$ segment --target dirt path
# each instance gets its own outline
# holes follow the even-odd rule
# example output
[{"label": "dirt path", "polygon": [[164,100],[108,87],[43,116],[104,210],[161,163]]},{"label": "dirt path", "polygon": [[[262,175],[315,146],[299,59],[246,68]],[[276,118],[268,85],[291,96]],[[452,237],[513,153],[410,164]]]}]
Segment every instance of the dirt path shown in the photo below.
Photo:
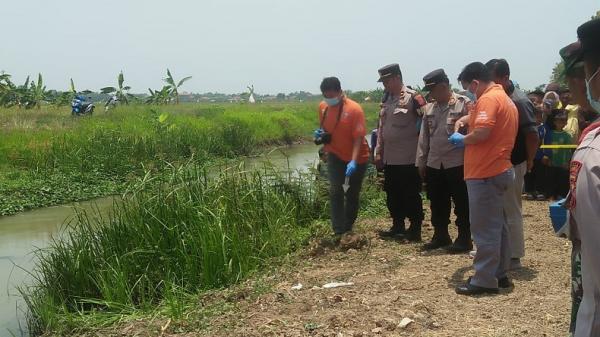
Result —
[{"label": "dirt path", "polygon": [[[567,336],[570,311],[569,245],[567,240],[556,238],[552,233],[548,217],[547,203],[525,202],[525,211],[527,256],[524,260],[524,269],[511,274],[515,284],[514,290],[496,296],[473,298],[456,295],[453,288],[472,274],[471,259],[465,255],[445,255],[441,252],[421,253],[418,246],[376,239],[375,230],[389,226],[387,220],[369,220],[360,222],[358,231],[370,237],[370,246],[362,250],[345,252],[329,251],[315,257],[307,253],[281,270],[262,276],[260,282],[250,281],[234,290],[218,292],[201,300],[205,308],[212,302],[229,303],[230,308],[208,318],[188,317],[188,323],[171,323],[160,335],[169,336],[330,336],[334,337],[353,336],[486,336]],[[156,335],[164,321],[156,321],[153,328],[139,329],[138,323],[120,331],[119,335]],[[314,288],[333,281],[352,282],[352,286],[330,289]],[[414,321],[404,328],[398,325],[405,317]],[[425,228],[425,238],[431,237],[431,226]],[[303,285],[302,290],[292,290],[292,286],[298,283]],[[265,282],[271,284],[262,291],[257,290]]]},{"label": "dirt path", "polygon": [[[318,257],[309,257],[298,263],[296,270],[274,276],[280,281],[272,291],[250,301],[242,301],[236,309],[211,321],[209,329],[200,335],[209,336],[450,336],[567,336],[570,307],[569,284],[569,261],[570,247],[567,240],[553,237],[547,214],[547,203],[526,202],[525,209],[527,256],[522,270],[511,274],[515,283],[515,290],[491,297],[470,298],[456,295],[453,288],[472,273],[470,258],[464,255],[454,256],[437,253],[421,253],[416,245],[402,245],[392,241],[383,241],[375,238],[375,230],[389,224],[363,221],[358,228],[370,238],[371,247],[362,251],[328,252]],[[353,286],[331,289],[311,289],[332,281],[354,282]],[[398,326],[404,317],[415,321],[404,328]],[[298,282],[303,284],[303,290],[290,290]],[[428,227],[426,236],[430,236],[432,228]]]}]

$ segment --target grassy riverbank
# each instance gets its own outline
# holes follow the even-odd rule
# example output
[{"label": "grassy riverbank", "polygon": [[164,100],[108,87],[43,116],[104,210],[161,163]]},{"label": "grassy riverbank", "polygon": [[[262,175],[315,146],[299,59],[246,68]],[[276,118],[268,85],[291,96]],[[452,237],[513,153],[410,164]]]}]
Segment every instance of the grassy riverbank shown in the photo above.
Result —
[{"label": "grassy riverbank", "polygon": [[[207,176],[210,170],[192,163],[186,165],[169,167],[148,175],[130,188],[124,201],[107,217],[101,219],[91,214],[79,214],[66,240],[53,242],[48,249],[38,253],[39,262],[34,272],[36,283],[24,292],[31,314],[28,327],[36,334],[47,332],[70,334],[73,330],[91,329],[140,315],[161,312],[172,318],[181,318],[193,298],[204,291],[229,286],[270,265],[278,258],[301,250],[311,237],[320,236],[327,232],[327,199],[318,189],[312,174],[305,176],[269,170],[247,172],[237,169],[224,169],[217,178]],[[363,195],[363,214],[376,213],[385,204],[377,187],[370,180]]]},{"label": "grassy riverbank", "polygon": [[[310,138],[311,132],[318,123],[316,119],[316,108],[314,103],[293,103],[295,104],[250,105],[228,104],[224,105],[186,104],[175,106],[123,106],[108,113],[100,112],[91,117],[81,118],[72,118],[67,110],[48,107],[39,110],[0,109],[0,215],[13,214],[24,210],[91,198],[121,192],[126,182],[148,170],[159,168],[166,162],[179,162],[191,158],[203,162],[220,158],[250,155],[258,149],[275,144],[289,144]],[[366,114],[372,125],[376,117],[376,104],[365,105]]]}]

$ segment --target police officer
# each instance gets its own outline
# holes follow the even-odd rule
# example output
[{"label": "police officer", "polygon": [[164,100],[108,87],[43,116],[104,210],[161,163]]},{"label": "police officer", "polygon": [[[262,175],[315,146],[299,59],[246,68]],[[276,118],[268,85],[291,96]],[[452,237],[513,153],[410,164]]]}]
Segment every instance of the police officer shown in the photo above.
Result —
[{"label": "police officer", "polygon": [[[466,185],[464,179],[464,148],[456,147],[448,142],[448,138],[453,134],[456,122],[462,117],[467,115],[472,102],[467,97],[453,93],[447,76],[443,69],[437,69],[426,75],[423,79],[425,83],[424,90],[429,91],[429,95],[434,101],[425,106],[423,119],[418,146],[416,162],[420,175],[426,182],[428,197],[430,201],[431,217],[434,233],[432,240],[423,247],[426,251],[448,246],[449,252],[469,252],[472,248],[469,218],[468,197]],[[454,212],[457,218],[458,236],[453,244],[448,231],[452,200],[455,206]]]},{"label": "police officer", "polygon": [[[572,159],[570,176],[571,188],[570,194],[566,203],[570,211],[571,236],[581,242],[581,270],[583,282],[583,299],[577,315],[575,337],[585,337],[600,336],[600,252],[597,246],[600,236],[600,228],[599,224],[600,214],[600,188],[600,122],[594,122],[582,132],[581,141]],[[595,19],[580,26],[577,31],[581,46],[581,56],[583,60],[586,77],[586,95],[591,107],[596,111],[600,111],[600,19]]]},{"label": "police officer", "polygon": [[[581,110],[589,110],[591,109],[586,97],[585,71],[583,66],[583,62],[578,59],[581,52],[581,43],[577,41],[561,49],[559,53],[561,56],[565,65],[563,74],[569,86],[572,96],[574,102],[579,105]],[[577,313],[582,299],[583,293],[581,273],[581,265],[580,242],[571,237],[572,241],[571,268],[571,294],[572,298],[571,317],[569,332],[573,334],[575,330]]]},{"label": "police officer", "polygon": [[[421,109],[426,103],[423,97],[403,84],[402,74],[398,64],[392,64],[379,69],[379,82],[382,82],[389,96],[381,107],[378,131],[378,140],[375,152],[375,162],[378,167],[383,167],[385,180],[384,186],[387,196],[387,205],[394,223],[390,230],[380,232],[380,236],[384,237],[403,238],[413,242],[419,242],[421,238],[421,226],[424,216],[421,195],[420,197],[421,180],[415,165],[417,147],[422,113]],[[405,230],[405,218],[410,219],[410,228]]]},{"label": "police officer", "polygon": [[599,117],[599,113],[592,109],[586,95],[586,79],[584,65],[583,61],[579,57],[581,50],[581,43],[578,41],[568,45],[561,49],[559,53],[563,60],[565,67],[563,74],[567,82],[572,97],[573,103],[579,106],[578,117],[579,121],[579,129],[583,131],[586,128]]}]

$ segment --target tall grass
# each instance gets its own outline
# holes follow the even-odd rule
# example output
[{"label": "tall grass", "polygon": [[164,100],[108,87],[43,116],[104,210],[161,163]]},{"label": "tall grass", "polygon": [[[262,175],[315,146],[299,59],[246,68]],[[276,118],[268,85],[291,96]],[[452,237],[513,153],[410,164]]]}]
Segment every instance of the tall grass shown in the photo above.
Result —
[{"label": "tall grass", "polygon": [[311,129],[317,125],[314,104],[241,105],[237,104],[214,105],[198,104],[183,104],[176,106],[153,107],[140,105],[124,106],[108,113],[99,112],[90,118],[72,118],[67,110],[47,107],[40,111],[28,111],[16,109],[0,109],[0,194],[0,215],[12,214],[27,209],[86,199],[118,192],[124,183],[142,174],[145,170],[159,168],[166,162],[182,162],[192,157],[200,161],[207,161],[221,157],[236,157],[250,154],[258,148],[277,143],[291,143],[309,137]]},{"label": "tall grass", "polygon": [[[164,162],[178,162],[193,157],[198,160],[205,161],[220,157],[236,157],[250,154],[258,148],[278,143],[290,144],[296,141],[309,138],[312,130],[318,125],[314,103],[289,103],[251,105],[229,104],[220,105],[192,104],[153,107],[142,105],[122,106],[108,113],[99,112],[90,118],[72,118],[67,110],[49,107],[45,107],[42,111],[30,111],[15,109],[0,109],[0,192],[3,196],[0,200],[0,216],[27,209],[86,199],[117,192],[123,183],[139,175],[145,170],[162,166]],[[370,126],[375,123],[377,104],[365,105]],[[9,178],[16,173],[21,179],[13,180]],[[94,187],[86,190],[85,185]],[[72,187],[70,192],[65,186]]]},{"label": "tall grass", "polygon": [[[285,141],[292,142],[306,137],[314,125],[314,109],[307,105],[298,105],[277,107],[265,106],[248,106],[206,107],[191,105],[187,107],[164,107],[128,106],[90,118],[64,119],[61,127],[52,128],[6,127],[0,138],[0,156],[2,163],[22,168],[40,170],[98,170],[113,174],[126,172],[141,163],[148,163],[157,159],[170,160],[186,158],[194,154],[204,156],[233,156],[249,154],[256,146]],[[36,117],[26,114],[25,121]],[[47,120],[46,115],[39,115],[43,122]],[[33,121],[29,124],[39,125],[41,121]],[[57,114],[57,119],[65,117]]]},{"label": "tall grass", "polygon": [[271,170],[247,172],[239,169],[221,170],[218,177],[211,179],[207,171],[194,165],[190,166],[172,167],[158,175],[148,175],[128,193],[129,197],[116,205],[113,213],[105,220],[82,212],[72,224],[67,238],[53,241],[49,249],[38,252],[39,261],[34,272],[36,283],[24,293],[31,313],[30,328],[34,333],[72,328],[64,318],[83,313],[95,312],[117,314],[155,305],[161,301],[172,299],[180,293],[195,293],[200,290],[226,286],[238,281],[266,263],[269,257],[285,255],[300,246],[309,235],[311,221],[318,216],[314,208],[316,195],[312,183],[302,176],[277,173]]}]

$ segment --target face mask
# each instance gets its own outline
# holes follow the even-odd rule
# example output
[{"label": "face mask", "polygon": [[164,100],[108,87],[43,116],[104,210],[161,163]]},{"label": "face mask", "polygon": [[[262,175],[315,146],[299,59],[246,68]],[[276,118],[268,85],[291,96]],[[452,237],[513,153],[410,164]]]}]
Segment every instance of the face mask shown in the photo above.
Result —
[{"label": "face mask", "polygon": [[475,102],[477,101],[477,97],[475,93],[469,90],[470,83],[467,87],[465,95],[466,96],[473,102]]},{"label": "face mask", "polygon": [[591,76],[589,80],[586,80],[587,96],[588,101],[593,109],[597,112],[600,112],[600,101],[596,100],[594,100],[592,96],[591,83],[594,77],[600,72],[600,68],[598,68],[595,73]]},{"label": "face mask", "polygon": [[474,94],[468,90],[465,92],[465,96],[467,96],[472,102],[476,102],[477,99],[475,94]]},{"label": "face mask", "polygon": [[335,106],[339,104],[340,102],[340,98],[338,97],[334,98],[325,98],[324,100],[328,106]]}]

